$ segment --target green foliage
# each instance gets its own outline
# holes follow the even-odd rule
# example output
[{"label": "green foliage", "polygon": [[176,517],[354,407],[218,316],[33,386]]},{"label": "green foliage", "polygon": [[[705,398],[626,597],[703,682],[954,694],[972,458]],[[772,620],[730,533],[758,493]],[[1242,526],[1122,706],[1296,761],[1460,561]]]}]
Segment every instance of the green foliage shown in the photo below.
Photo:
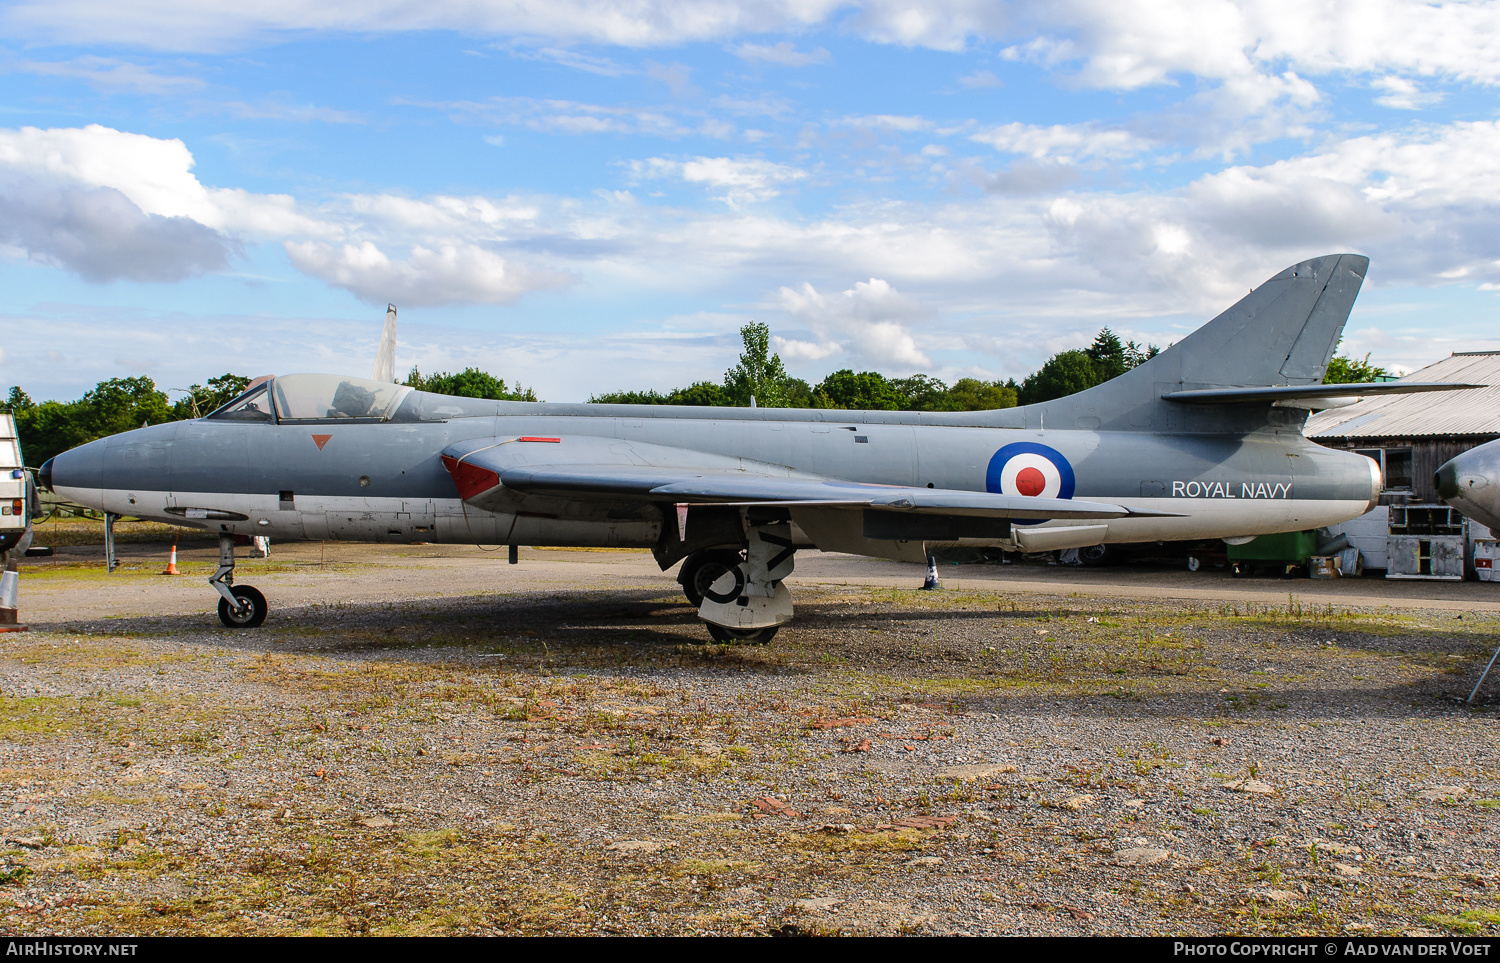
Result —
[{"label": "green foliage", "polygon": [[623,391],[609,392],[590,396],[587,403],[610,404],[655,405],[667,404],[668,395],[664,395],[653,389],[642,391]]},{"label": "green foliage", "polygon": [[995,382],[985,382],[972,378],[964,378],[958,380],[943,398],[944,407],[918,410],[945,410],[962,411],[985,410],[1014,407],[1018,404],[1018,387],[1013,379],[1005,383]]},{"label": "green foliage", "polygon": [[23,455],[30,466],[38,466],[60,452],[99,438],[151,424],[174,420],[173,410],[166,397],[147,376],[103,381],[77,401],[69,402],[46,401],[35,404],[20,388],[13,388],[9,398],[16,419]]},{"label": "green foliage", "polygon": [[1323,380],[1324,384],[1340,384],[1376,382],[1389,377],[1390,373],[1383,367],[1370,364],[1368,353],[1362,360],[1355,360],[1343,355],[1337,355],[1331,359]]},{"label": "green foliage", "polygon": [[513,390],[508,388],[504,380],[471,366],[458,374],[446,372],[424,377],[417,367],[413,367],[403,384],[423,391],[452,396],[495,400],[538,401],[534,391],[518,384]]},{"label": "green foliage", "polygon": [[664,403],[672,405],[699,406],[726,406],[730,403],[723,388],[719,385],[711,382],[702,381],[672,392]]},{"label": "green foliage", "polygon": [[731,405],[748,406],[753,398],[758,407],[788,407],[788,377],[781,359],[769,350],[769,328],[764,324],[752,322],[742,327],[740,331],[744,347],[737,365],[726,372],[724,380],[724,393]]},{"label": "green foliage", "polygon": [[660,405],[707,406],[726,406],[730,404],[720,386],[711,382],[696,382],[688,387],[677,389],[668,394],[663,394],[655,390],[610,392],[591,396],[588,403]]},{"label": "green foliage", "polygon": [[36,404],[25,391],[18,386],[12,386],[7,399],[6,408],[13,412],[20,412],[35,408]]},{"label": "green foliage", "polygon": [[1019,404],[1029,405],[1069,395],[1103,383],[1126,372],[1158,354],[1159,350],[1154,344],[1142,348],[1133,341],[1123,342],[1106,326],[1088,349],[1064,351],[1053,356],[1038,371],[1027,377],[1019,387]]},{"label": "green foliage", "polygon": [[892,383],[876,372],[854,372],[848,368],[830,374],[818,385],[813,394],[814,407],[822,408],[872,410],[902,410],[907,402],[907,396]]},{"label": "green foliage", "polygon": [[1033,404],[1061,397],[1078,392],[1102,383],[1099,367],[1086,351],[1076,349],[1058,353],[1051,358],[1036,372],[1029,376],[1022,382],[1019,393],[1020,403],[1024,405]]},{"label": "green foliage", "polygon": [[943,381],[924,374],[917,374],[906,378],[890,380],[890,385],[904,397],[901,410],[963,410],[947,408],[947,399],[949,390]]},{"label": "green foliage", "polygon": [[250,380],[247,376],[226,373],[217,377],[209,379],[207,385],[192,384],[187,390],[188,394],[173,405],[173,420],[180,420],[202,417],[232,400],[244,391]]}]

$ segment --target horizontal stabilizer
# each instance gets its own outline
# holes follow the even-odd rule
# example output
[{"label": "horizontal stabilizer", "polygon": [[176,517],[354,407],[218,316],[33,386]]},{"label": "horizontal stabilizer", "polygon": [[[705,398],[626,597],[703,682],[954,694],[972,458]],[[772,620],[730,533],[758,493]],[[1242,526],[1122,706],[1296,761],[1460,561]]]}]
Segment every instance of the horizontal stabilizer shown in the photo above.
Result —
[{"label": "horizontal stabilizer", "polygon": [[1384,394],[1414,393],[1478,388],[1487,386],[1461,383],[1392,381],[1386,382],[1343,384],[1320,384],[1291,386],[1239,387],[1173,391],[1160,395],[1164,400],[1188,404],[1262,404],[1303,399],[1360,397]]}]

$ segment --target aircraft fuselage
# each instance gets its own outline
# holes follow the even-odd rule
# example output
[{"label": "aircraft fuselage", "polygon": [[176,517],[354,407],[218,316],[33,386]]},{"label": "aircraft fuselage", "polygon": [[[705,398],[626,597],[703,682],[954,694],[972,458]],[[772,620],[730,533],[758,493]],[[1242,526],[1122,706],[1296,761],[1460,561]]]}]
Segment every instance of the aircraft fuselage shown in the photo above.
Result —
[{"label": "aircraft fuselage", "polygon": [[[463,503],[439,453],[457,442],[588,436],[616,441],[621,463],[630,464],[632,442],[781,465],[808,474],[870,483],[983,492],[997,490],[997,455],[1015,445],[1066,468],[1075,483],[1062,497],[1098,500],[1172,515],[1110,519],[1088,544],[1244,536],[1329,525],[1368,511],[1379,491],[1378,472],[1370,459],[1313,445],[1293,429],[1222,435],[921,425],[911,413],[798,411],[724,409],[720,417],[684,418],[681,409],[648,409],[624,415],[595,406],[516,405],[530,413],[415,423],[321,424],[199,420],[148,427],[101,440],[60,455],[52,471],[52,486],[65,499],[102,510],[219,531],[284,539],[330,539],[592,546],[652,546],[660,536],[664,514],[638,498],[568,497],[514,493],[503,511],[485,511]],[[1078,527],[1078,522],[1055,521],[1030,528]],[[539,464],[551,453],[544,442],[536,445]]]}]

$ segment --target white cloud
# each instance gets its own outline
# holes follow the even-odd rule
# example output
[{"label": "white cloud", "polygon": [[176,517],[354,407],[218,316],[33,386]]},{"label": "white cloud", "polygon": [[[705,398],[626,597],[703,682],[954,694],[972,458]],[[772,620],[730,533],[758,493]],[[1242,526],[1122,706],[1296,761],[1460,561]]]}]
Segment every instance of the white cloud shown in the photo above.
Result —
[{"label": "white cloud", "polygon": [[118,190],[102,187],[45,185],[24,181],[13,181],[0,194],[0,244],[14,246],[35,261],[70,270],[92,283],[119,280],[175,282],[196,274],[225,269],[236,247],[232,241],[193,219],[146,213]]},{"label": "white cloud", "polygon": [[1489,4],[1457,2],[1431,4],[1412,0],[1313,0],[1163,0],[1147,5],[1091,0],[1049,3],[1014,4],[1015,17],[1039,35],[1008,49],[1008,55],[1052,66],[1081,61],[1080,79],[1093,86],[1127,89],[1168,82],[1181,73],[1222,80],[1287,69],[1309,74],[1381,72],[1413,73],[1490,84],[1500,83],[1500,25]]},{"label": "white cloud", "polygon": [[560,272],[530,268],[473,245],[445,245],[435,249],[413,245],[406,260],[392,260],[371,242],[336,246],[312,242],[286,242],[284,247],[296,268],[333,286],[344,288],[368,303],[377,304],[389,301],[415,306],[467,303],[506,304],[531,291],[567,285],[573,278]]},{"label": "white cloud", "polygon": [[822,47],[807,52],[799,51],[792,42],[782,41],[773,45],[748,43],[741,44],[733,48],[732,52],[738,57],[749,62],[766,62],[791,67],[798,67],[831,62],[831,53]]},{"label": "white cloud", "polygon": [[531,48],[512,44],[496,44],[511,56],[527,60],[540,60],[554,63],[602,76],[615,77],[636,73],[632,69],[625,67],[608,58],[588,55],[572,49],[556,47]]},{"label": "white cloud", "polygon": [[973,89],[993,88],[1003,86],[1001,79],[990,70],[981,70],[960,78],[959,82],[962,86]]},{"label": "white cloud", "polygon": [[81,128],[39,128],[0,129],[0,185],[19,176],[38,183],[115,189],[148,215],[189,218],[209,228],[222,231],[238,231],[273,237],[291,233],[331,235],[338,232],[333,226],[302,214],[290,196],[255,194],[241,190],[204,187],[191,172],[195,160],[181,140],[165,140],[94,125]]},{"label": "white cloud", "polygon": [[[18,0],[0,12],[0,29],[25,42],[119,43],[159,49],[216,50],[319,32],[380,34],[407,31],[449,30],[541,45],[540,50],[562,51],[579,42],[641,48],[792,32],[837,25],[873,42],[958,51],[978,38],[1012,43],[1005,54],[1053,68],[1077,63],[1079,80],[1093,86],[1123,90],[1170,82],[1184,74],[1221,81],[1257,75],[1355,73],[1446,78],[1489,85],[1500,83],[1500,20],[1488,2],[1402,0],[1157,0],[1148,4],[1098,0],[552,0],[433,0],[418,5],[401,0],[376,0],[352,6],[273,0],[252,4],[212,0],[142,0],[126,5],[99,0]],[[764,58],[810,56],[789,48],[746,41],[740,48]],[[557,61],[607,74],[612,65],[569,52]]]},{"label": "white cloud", "polygon": [[345,124],[362,124],[366,122],[362,116],[346,111],[309,104],[297,105],[266,101],[256,104],[241,101],[209,102],[200,101],[195,106],[196,111],[206,113],[220,113],[244,119],[272,119],[305,123],[314,122]]},{"label": "white cloud", "polygon": [[998,126],[970,136],[972,140],[987,144],[1002,152],[1025,155],[1037,160],[1048,160],[1073,165],[1094,158],[1107,160],[1129,158],[1150,150],[1150,143],[1123,130],[1101,128],[1093,123],[1043,126],[1023,124],[1018,122]]},{"label": "white cloud", "polygon": [[1411,80],[1396,76],[1386,76],[1374,80],[1371,86],[1386,92],[1375,99],[1375,103],[1392,109],[1417,110],[1440,102],[1444,98],[1441,93],[1424,91]]},{"label": "white cloud", "polygon": [[667,65],[652,62],[647,64],[646,72],[647,76],[667,86],[674,96],[680,98],[694,95],[702,92],[690,82],[691,67],[678,63]]},{"label": "white cloud", "polygon": [[163,49],[216,50],[247,44],[269,42],[303,32],[378,33],[432,30],[450,30],[500,37],[533,38],[556,43],[592,42],[642,47],[725,39],[738,35],[797,29],[825,22],[833,12],[848,5],[846,0],[549,0],[434,0],[416,5],[402,0],[375,0],[355,5],[320,5],[288,0],[268,0],[250,5],[219,0],[141,0],[126,7],[97,0],[22,0],[5,11],[2,22],[11,35],[73,43],[116,42]]},{"label": "white cloud", "polygon": [[117,59],[89,55],[62,61],[14,61],[4,65],[0,69],[46,76],[71,78],[81,80],[100,90],[107,91],[127,90],[149,94],[166,94],[202,88],[205,84],[198,78],[190,76],[158,73],[143,65]]},{"label": "white cloud", "polygon": [[930,130],[935,126],[932,122],[920,117],[896,115],[859,115],[845,117],[840,120],[842,124],[859,128],[899,132],[912,132]]},{"label": "white cloud", "polygon": [[906,322],[932,315],[931,311],[915,301],[902,295],[885,280],[872,278],[836,295],[828,297],[806,282],[796,288],[782,287],[776,292],[776,303],[795,320],[807,326],[820,338],[819,343],[781,339],[789,358],[799,360],[820,360],[842,350],[852,357],[883,368],[907,371],[932,367],[932,361],[918,346]]},{"label": "white cloud", "polygon": [[819,343],[794,339],[789,339],[779,336],[772,336],[772,343],[774,351],[783,358],[790,361],[819,361],[832,356],[843,350],[841,345],[835,342]]},{"label": "white cloud", "polygon": [[715,197],[735,209],[747,203],[766,200],[779,195],[783,186],[805,178],[806,171],[756,158],[700,157],[685,162],[659,158],[631,162],[630,169],[633,177],[640,179],[671,177],[691,183],[698,183],[720,191]]},{"label": "white cloud", "polygon": [[225,269],[242,240],[297,234],[327,236],[339,233],[334,226],[302,214],[289,196],[254,194],[243,190],[205,187],[192,173],[193,157],[181,141],[159,139],[92,125],[73,129],[0,128],[0,241],[39,261],[76,272],[87,280],[177,281],[193,275]]},{"label": "white cloud", "polygon": [[528,129],[550,133],[582,135],[620,133],[682,138],[695,133],[695,127],[678,119],[684,112],[671,108],[647,108],[593,104],[575,101],[521,97],[496,97],[485,101],[401,102],[416,106],[445,110],[457,115],[474,116],[491,123],[524,126]]}]

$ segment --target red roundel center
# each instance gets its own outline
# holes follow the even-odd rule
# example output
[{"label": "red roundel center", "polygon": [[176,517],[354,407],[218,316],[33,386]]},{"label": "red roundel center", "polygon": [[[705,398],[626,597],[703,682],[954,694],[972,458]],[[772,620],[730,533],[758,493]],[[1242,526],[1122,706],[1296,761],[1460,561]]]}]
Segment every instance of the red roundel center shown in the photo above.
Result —
[{"label": "red roundel center", "polygon": [[1025,467],[1019,471],[1016,477],[1016,486],[1019,493],[1025,496],[1037,496],[1043,491],[1046,485],[1046,479],[1042,472],[1034,467]]}]

